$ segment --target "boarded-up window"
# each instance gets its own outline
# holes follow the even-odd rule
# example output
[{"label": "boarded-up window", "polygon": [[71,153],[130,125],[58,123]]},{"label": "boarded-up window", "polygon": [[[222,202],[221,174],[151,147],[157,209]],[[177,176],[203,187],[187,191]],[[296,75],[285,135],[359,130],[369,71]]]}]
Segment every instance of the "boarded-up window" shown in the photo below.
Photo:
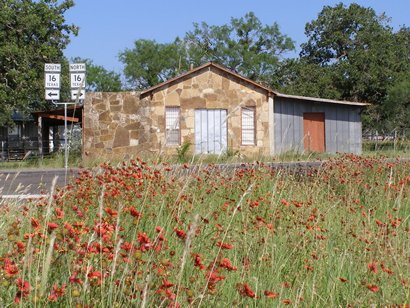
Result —
[{"label": "boarded-up window", "polygon": [[169,145],[179,145],[180,143],[180,108],[178,107],[166,107],[165,111],[166,125],[166,144]]},{"label": "boarded-up window", "polygon": [[255,143],[255,108],[253,107],[243,107],[242,110],[242,145],[254,145]]}]

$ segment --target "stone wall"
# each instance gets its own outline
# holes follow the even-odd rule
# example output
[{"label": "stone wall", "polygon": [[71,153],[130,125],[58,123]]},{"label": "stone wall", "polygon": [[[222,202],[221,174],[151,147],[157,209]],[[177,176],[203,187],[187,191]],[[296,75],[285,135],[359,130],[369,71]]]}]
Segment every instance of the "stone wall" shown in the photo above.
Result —
[{"label": "stone wall", "polygon": [[[252,156],[260,154],[268,155],[270,151],[269,122],[269,107],[267,91],[231,74],[213,67],[205,68],[189,74],[141,96],[139,92],[99,93],[88,93],[84,104],[83,139],[85,158],[94,158],[107,159],[160,154],[176,155],[176,146],[167,146],[165,140],[165,106],[180,107],[180,120],[181,144],[185,142],[195,143],[195,109],[227,109],[227,144],[229,150],[238,151],[242,154]],[[255,107],[255,118],[256,145],[241,145],[241,107]],[[193,145],[191,151],[195,150]]]},{"label": "stone wall", "polygon": [[140,100],[138,92],[120,92],[118,93],[88,93],[84,105],[83,134],[84,138],[83,143],[85,158],[99,158],[103,159],[124,158],[139,155],[145,155],[157,152],[159,142],[156,136],[157,129],[150,116],[151,112],[148,98]]},{"label": "stone wall", "polygon": [[[269,154],[270,147],[269,136],[269,116],[268,95],[266,91],[232,75],[212,67],[208,67],[188,75],[149,93],[152,109],[152,122],[159,126],[157,137],[164,145],[165,135],[165,106],[179,106],[181,111],[181,120],[180,124],[181,134],[181,143],[186,142],[194,144],[195,136],[195,109],[226,109],[228,116],[228,149],[238,151],[243,155]],[[255,107],[256,125],[256,145],[241,145],[241,107]],[[175,146],[165,146],[163,152],[175,155]]]}]

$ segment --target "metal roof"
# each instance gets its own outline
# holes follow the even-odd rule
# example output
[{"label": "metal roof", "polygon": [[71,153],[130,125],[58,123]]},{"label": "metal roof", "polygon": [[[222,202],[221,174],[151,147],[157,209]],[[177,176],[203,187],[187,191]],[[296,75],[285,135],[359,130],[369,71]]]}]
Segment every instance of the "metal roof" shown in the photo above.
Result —
[{"label": "metal roof", "polygon": [[318,98],[312,97],[301,96],[284,94],[277,92],[275,92],[275,96],[279,97],[286,98],[294,99],[311,101],[327,103],[338,104],[350,105],[359,106],[367,106],[372,104],[366,103],[355,102],[349,101],[343,101],[331,99]]}]

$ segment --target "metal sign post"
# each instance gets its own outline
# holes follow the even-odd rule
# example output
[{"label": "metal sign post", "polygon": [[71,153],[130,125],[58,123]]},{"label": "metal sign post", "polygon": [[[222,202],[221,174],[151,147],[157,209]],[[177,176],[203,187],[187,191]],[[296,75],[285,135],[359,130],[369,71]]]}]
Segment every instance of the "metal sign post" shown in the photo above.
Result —
[{"label": "metal sign post", "polygon": [[68,138],[67,115],[67,106],[71,104],[74,105],[78,104],[85,99],[85,77],[86,65],[83,63],[69,64],[71,84],[71,99],[75,102],[57,102],[60,98],[60,80],[61,64],[45,63],[45,99],[50,101],[57,106],[60,105],[64,105],[64,148],[65,156],[64,154],[65,177],[65,181],[67,180],[69,148],[68,147]]}]

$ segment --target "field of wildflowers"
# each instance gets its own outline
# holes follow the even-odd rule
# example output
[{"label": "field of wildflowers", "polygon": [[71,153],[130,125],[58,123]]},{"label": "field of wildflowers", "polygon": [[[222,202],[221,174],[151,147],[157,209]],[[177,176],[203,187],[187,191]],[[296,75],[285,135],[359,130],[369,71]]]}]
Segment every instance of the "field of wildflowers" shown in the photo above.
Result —
[{"label": "field of wildflowers", "polygon": [[313,307],[386,305],[408,307],[410,297],[410,162],[386,162],[382,160],[347,155],[327,162],[319,169],[300,172],[273,170],[261,163],[255,163],[234,171],[223,171],[210,165],[191,175],[185,164],[175,171],[165,164],[149,165],[139,160],[133,160],[118,166],[102,164],[97,175],[85,169],[76,181],[65,189],[57,191],[50,199],[20,204],[3,204],[0,209],[0,306],[101,307],[231,307],[270,307],[283,305]]}]

